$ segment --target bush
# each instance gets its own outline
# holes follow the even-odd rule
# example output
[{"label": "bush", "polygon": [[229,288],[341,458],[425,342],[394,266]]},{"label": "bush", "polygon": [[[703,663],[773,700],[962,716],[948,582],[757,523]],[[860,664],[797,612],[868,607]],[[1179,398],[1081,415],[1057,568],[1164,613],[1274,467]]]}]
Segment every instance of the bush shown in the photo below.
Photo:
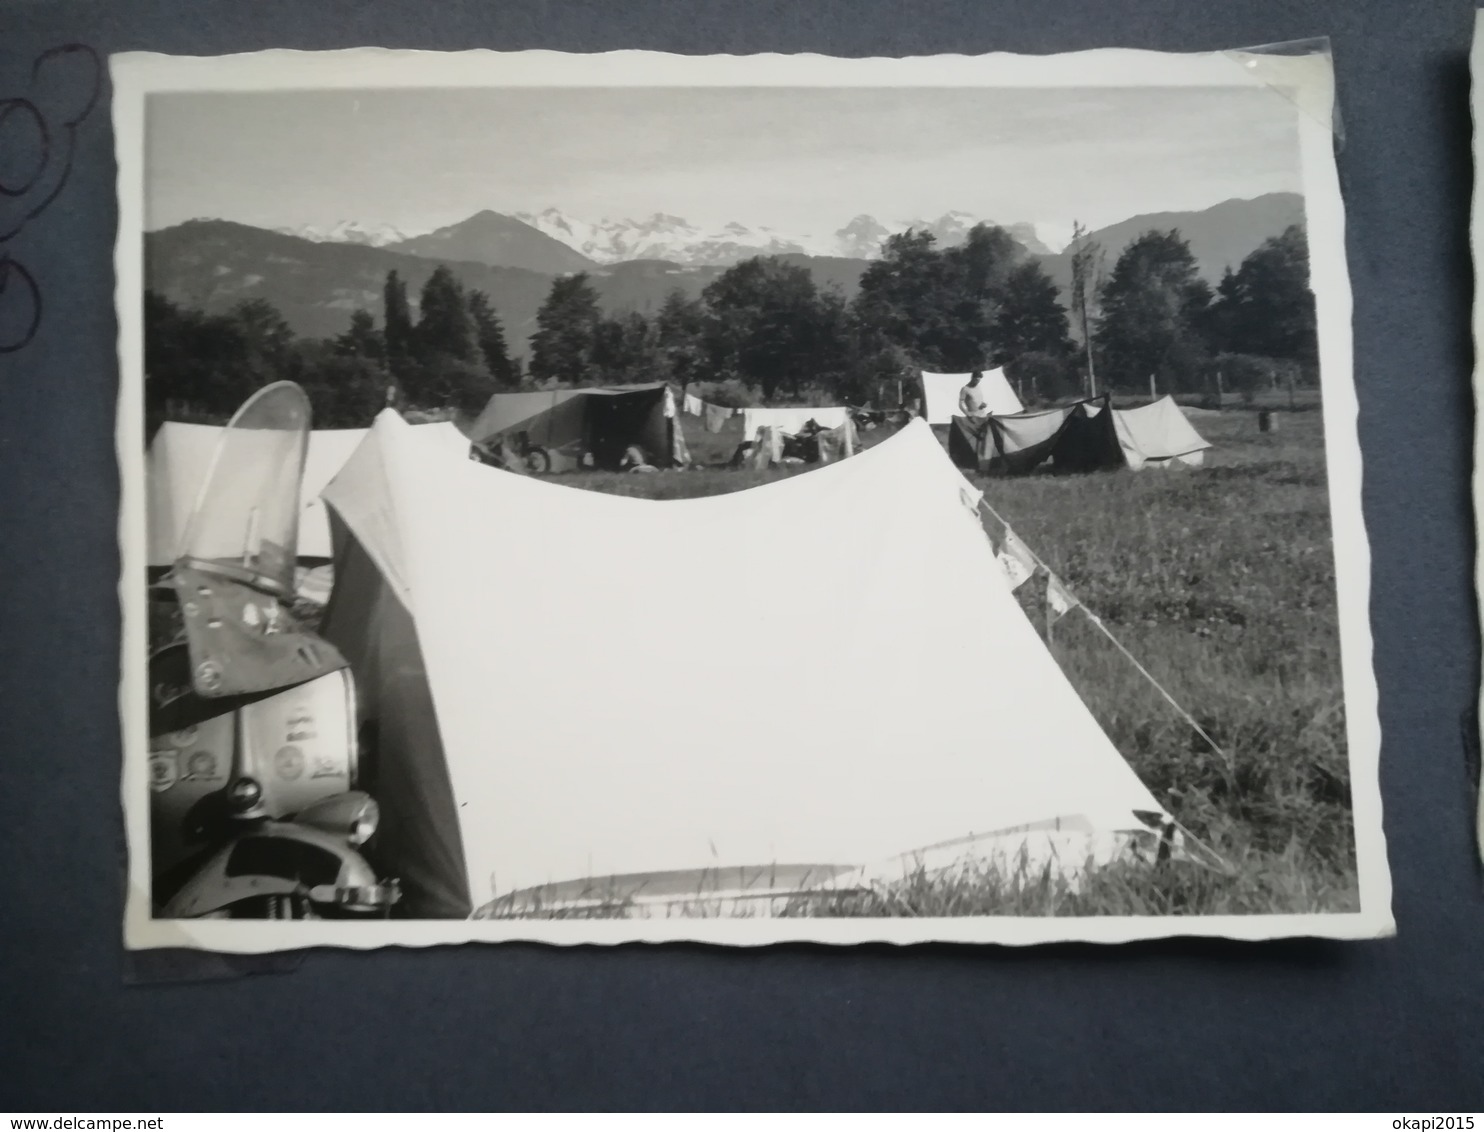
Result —
[{"label": "bush", "polygon": [[401,385],[409,408],[426,409],[451,407],[467,413],[476,413],[482,409],[495,389],[494,381],[485,367],[472,361],[443,354],[435,354],[420,360],[409,360],[404,363],[399,374]]},{"label": "bush", "polygon": [[386,404],[386,391],[390,379],[385,369],[370,359],[358,357],[333,355],[318,359],[313,365],[306,365],[301,381],[313,409],[314,428],[367,428],[376,415]]},{"label": "bush", "polygon": [[1022,400],[1027,404],[1046,402],[1078,396],[1082,393],[1081,375],[1074,360],[1067,356],[1041,352],[1028,352],[1006,363],[1004,367],[1006,375]]},{"label": "bush", "polygon": [[736,378],[720,381],[691,383],[686,391],[711,404],[724,407],[737,408],[756,407],[762,405],[762,399],[759,391]]},{"label": "bush", "polygon": [[1259,392],[1306,384],[1306,376],[1302,366],[1293,359],[1234,353],[1221,353],[1212,358],[1208,368],[1208,389],[1213,393],[1219,389],[1240,395],[1244,402],[1251,404]]}]

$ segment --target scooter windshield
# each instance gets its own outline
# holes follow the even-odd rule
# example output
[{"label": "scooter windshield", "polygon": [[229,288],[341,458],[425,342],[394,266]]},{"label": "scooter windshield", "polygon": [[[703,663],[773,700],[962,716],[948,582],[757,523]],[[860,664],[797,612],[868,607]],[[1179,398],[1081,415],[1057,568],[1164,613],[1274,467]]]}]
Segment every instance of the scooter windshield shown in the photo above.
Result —
[{"label": "scooter windshield", "polygon": [[277,382],[262,389],[243,405],[224,429],[183,539],[182,556],[194,566],[218,572],[277,594],[292,594],[301,488],[312,412],[304,390],[292,382]]}]

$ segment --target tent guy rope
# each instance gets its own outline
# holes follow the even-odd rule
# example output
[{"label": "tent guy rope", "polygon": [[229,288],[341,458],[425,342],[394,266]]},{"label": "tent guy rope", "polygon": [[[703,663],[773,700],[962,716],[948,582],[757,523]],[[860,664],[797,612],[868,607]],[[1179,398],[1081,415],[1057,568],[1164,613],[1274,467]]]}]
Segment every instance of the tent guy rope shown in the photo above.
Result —
[{"label": "tent guy rope", "polygon": [[[1063,591],[1073,598],[1075,608],[1080,609],[1087,617],[1196,733],[1202,738],[1231,770],[1233,760],[1199,723],[1117,638],[1101,619],[1086,606],[1032,548],[1021,539],[1020,544],[1035,562],[1036,566],[1050,578],[1055,578],[1062,587]],[[1208,859],[1200,863],[1231,875],[1232,867],[1221,855],[1175,818],[1171,817],[1170,821],[1190,843],[1202,851]],[[977,503],[1008,531],[1013,529],[985,498],[981,492]]]},{"label": "tent guy rope", "polygon": [[[1231,758],[1200,724],[1118,639],[1100,618],[1078,599],[1075,604],[1086,616],[1128,660],[1135,668],[1230,768],[1232,762]],[[1020,541],[1040,569],[1051,577],[1056,578],[1066,592],[1070,594],[1071,590],[1031,547]],[[1012,529],[1010,525],[981,494],[978,503],[1008,531]]]}]

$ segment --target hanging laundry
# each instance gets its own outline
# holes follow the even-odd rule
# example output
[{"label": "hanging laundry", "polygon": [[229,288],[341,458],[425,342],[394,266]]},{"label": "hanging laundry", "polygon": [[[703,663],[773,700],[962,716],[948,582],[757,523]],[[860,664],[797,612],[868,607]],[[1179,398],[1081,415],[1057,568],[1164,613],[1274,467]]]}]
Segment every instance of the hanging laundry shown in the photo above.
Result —
[{"label": "hanging laundry", "polygon": [[705,407],[705,403],[701,401],[699,397],[690,393],[685,393],[683,401],[683,409],[686,414],[694,416],[702,416]]},{"label": "hanging laundry", "polygon": [[762,426],[757,431],[751,456],[753,467],[759,471],[782,463],[783,435],[776,426]]},{"label": "hanging laundry", "polygon": [[716,433],[722,431],[726,421],[734,415],[735,409],[728,407],[714,405],[700,401],[702,412],[705,432]]},{"label": "hanging laundry", "polygon": [[1080,604],[1078,600],[1055,575],[1048,572],[1047,579],[1046,597],[1048,608],[1048,618],[1051,624]]},{"label": "hanging laundry", "polygon": [[978,519],[979,505],[982,493],[965,480],[960,487],[960,503]]},{"label": "hanging laundry", "polygon": [[997,556],[1004,569],[1012,590],[1016,589],[1035,574],[1037,564],[1035,557],[1010,527],[1006,525],[1004,539],[998,550]]}]

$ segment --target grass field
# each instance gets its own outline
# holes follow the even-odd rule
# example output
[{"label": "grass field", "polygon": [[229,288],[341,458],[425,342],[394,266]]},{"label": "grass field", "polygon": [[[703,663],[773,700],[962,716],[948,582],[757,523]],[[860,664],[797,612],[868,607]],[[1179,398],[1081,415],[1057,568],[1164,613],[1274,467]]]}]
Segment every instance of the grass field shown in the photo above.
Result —
[{"label": "grass field", "polygon": [[[1118,865],[1091,873],[1075,890],[1047,876],[921,875],[887,889],[798,904],[799,913],[874,915],[1024,914],[1211,914],[1352,911],[1358,907],[1321,415],[1317,411],[1277,412],[1274,432],[1259,433],[1254,412],[1233,409],[1192,414],[1193,423],[1215,446],[1204,469],[987,479],[986,499],[1210,734],[1224,753],[1215,753],[1088,621],[1074,611],[1054,626],[1048,643],[1064,671],[1113,741],[1169,812],[1230,865],[1226,873],[1185,861],[1145,868]],[[560,477],[570,486],[654,498],[679,498],[735,491],[798,472],[707,469],[644,475],[588,473]],[[741,436],[694,436],[692,450],[702,464],[723,461]],[[873,444],[891,432],[879,429],[863,438]]]}]

